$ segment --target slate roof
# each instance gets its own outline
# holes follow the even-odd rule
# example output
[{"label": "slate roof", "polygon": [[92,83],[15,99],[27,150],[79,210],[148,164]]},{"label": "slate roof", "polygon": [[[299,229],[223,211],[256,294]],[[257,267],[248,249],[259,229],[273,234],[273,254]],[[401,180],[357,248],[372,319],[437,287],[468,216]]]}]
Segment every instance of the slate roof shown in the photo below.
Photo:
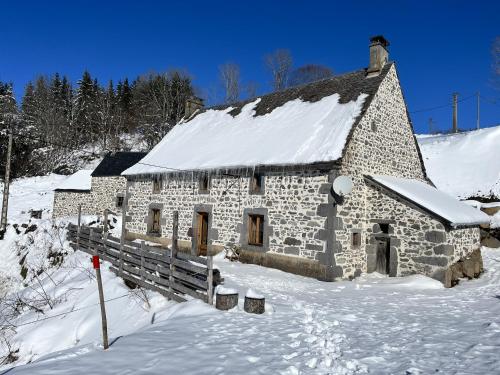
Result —
[{"label": "slate roof", "polygon": [[123,171],[140,161],[147,153],[145,152],[116,152],[107,154],[98,166],[97,166],[90,176],[95,177],[103,177],[120,176]]},{"label": "slate roof", "polygon": [[[369,105],[380,84],[394,63],[389,61],[383,68],[380,74],[373,77],[367,78],[367,69],[360,69],[360,70],[331,77],[325,79],[260,96],[261,100],[255,108],[255,116],[263,115],[271,112],[276,108],[282,106],[286,103],[299,98],[303,101],[314,103],[329,95],[336,94],[340,96],[339,103],[344,104],[357,99],[361,93],[367,94],[368,98],[365,101],[363,109],[358,119],[360,119]],[[255,97],[247,100],[229,104],[221,105],[205,109],[222,110],[231,107],[235,108],[229,113],[234,116],[240,113],[242,107],[247,104],[255,101]]]},{"label": "slate roof", "polygon": [[138,164],[124,171],[123,175],[141,175],[179,171],[224,170],[254,167],[294,166],[337,161],[342,157],[343,151],[357,124],[364,115],[379,87],[394,63],[386,63],[379,75],[367,76],[367,70],[363,69],[239,102],[204,109],[176,125],[150,153]]}]

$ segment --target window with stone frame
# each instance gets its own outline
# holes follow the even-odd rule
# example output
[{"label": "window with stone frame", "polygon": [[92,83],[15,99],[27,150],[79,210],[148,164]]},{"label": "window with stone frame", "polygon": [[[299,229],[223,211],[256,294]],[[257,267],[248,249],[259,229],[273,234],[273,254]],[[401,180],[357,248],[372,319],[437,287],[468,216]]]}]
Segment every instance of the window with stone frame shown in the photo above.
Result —
[{"label": "window with stone frame", "polygon": [[264,184],[264,176],[260,174],[255,174],[251,177],[250,182],[249,190],[250,194],[260,194],[263,192]]},{"label": "window with stone frame", "polygon": [[372,120],[371,123],[371,130],[374,132],[378,131],[377,130],[377,122],[374,120]]},{"label": "window with stone frame", "polygon": [[151,208],[150,211],[150,224],[149,233],[152,234],[160,234],[161,230],[161,210],[157,208]]},{"label": "window with stone frame", "polygon": [[208,194],[210,189],[210,179],[209,175],[201,175],[199,178],[199,193],[204,194]]},{"label": "window with stone frame", "polygon": [[353,248],[359,248],[361,245],[361,232],[352,232],[351,237],[351,244]]},{"label": "window with stone frame", "polygon": [[118,208],[122,208],[124,203],[124,196],[119,195],[119,196],[116,197],[116,207]]},{"label": "window with stone frame", "polygon": [[153,193],[160,193],[162,188],[162,181],[160,177],[154,177],[153,182]]},{"label": "window with stone frame", "polygon": [[264,232],[264,216],[260,215],[250,214],[248,217],[248,244],[255,246],[263,246]]}]

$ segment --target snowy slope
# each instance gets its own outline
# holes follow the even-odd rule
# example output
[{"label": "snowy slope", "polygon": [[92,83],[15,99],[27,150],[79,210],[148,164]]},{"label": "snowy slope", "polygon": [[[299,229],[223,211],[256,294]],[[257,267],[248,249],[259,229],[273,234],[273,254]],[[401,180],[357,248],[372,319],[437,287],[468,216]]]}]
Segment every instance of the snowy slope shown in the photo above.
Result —
[{"label": "snowy slope", "polygon": [[[497,373],[500,363],[498,348],[500,340],[500,304],[495,296],[500,293],[500,252],[484,249],[486,273],[481,279],[465,282],[452,289],[444,289],[439,282],[425,277],[389,278],[374,274],[351,281],[327,283],[253,265],[246,265],[217,259],[216,263],[227,281],[227,286],[238,290],[241,298],[250,286],[267,298],[267,312],[260,316],[243,313],[241,303],[236,311],[220,312],[198,301],[162,306],[156,299],[149,315],[159,310],[152,325],[146,320],[147,312],[139,313],[118,300],[109,303],[108,319],[112,327],[111,335],[114,342],[106,353],[99,347],[97,310],[89,310],[84,314],[78,312],[57,318],[39,332],[24,330],[24,337],[34,343],[40,339],[51,349],[67,345],[75,348],[49,354],[27,365],[14,368],[9,374],[51,375],[58,374],[204,374],[426,374],[434,373],[485,374]],[[61,310],[97,302],[97,295],[88,293],[93,287],[87,282],[82,292],[78,290]],[[125,289],[105,274],[106,296],[120,295]],[[122,336],[126,327],[137,332]],[[42,344],[32,345],[33,350],[43,350]]]},{"label": "snowy slope", "polygon": [[258,165],[277,165],[300,164],[336,160],[340,157],[350,130],[363,105],[366,95],[362,94],[356,100],[340,105],[338,93],[312,103],[297,99],[289,102],[265,115],[255,116],[255,106],[259,103],[260,99],[245,105],[239,114],[233,117],[230,113],[233,108],[215,110],[211,109],[198,115],[190,122],[177,124],[150,153],[139,163],[123,172],[124,175],[158,173],[170,170],[193,170],[238,167],[252,167]]},{"label": "snowy slope", "polygon": [[421,135],[417,136],[426,169],[429,177],[439,189],[463,200],[472,197],[489,197],[493,195],[500,199],[500,126],[483,129],[456,134],[438,135]]},{"label": "snowy slope", "polygon": [[[52,174],[51,175],[17,179],[11,182],[9,198],[8,215],[9,222],[14,223],[18,223],[27,222],[29,218],[29,210],[43,210],[42,217],[47,218],[51,217],[52,206],[53,202],[53,190],[65,180],[67,176]],[[3,184],[0,183],[0,188],[3,192]],[[0,200],[0,209],[3,203]]]}]

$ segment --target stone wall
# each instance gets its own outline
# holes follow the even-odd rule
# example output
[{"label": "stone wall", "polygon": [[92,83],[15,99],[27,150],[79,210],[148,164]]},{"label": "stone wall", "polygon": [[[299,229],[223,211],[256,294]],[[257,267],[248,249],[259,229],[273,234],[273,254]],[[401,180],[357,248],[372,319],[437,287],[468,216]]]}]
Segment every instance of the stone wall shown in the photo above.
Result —
[{"label": "stone wall", "polygon": [[406,107],[394,64],[385,77],[365,114],[357,126],[353,131],[351,139],[346,148],[339,174],[352,176],[354,184],[354,189],[337,208],[337,227],[335,231],[336,247],[335,259],[337,264],[343,268],[343,277],[353,277],[366,270],[366,241],[362,241],[361,246],[355,248],[351,247],[352,232],[361,232],[362,238],[366,238],[367,231],[372,225],[370,221],[372,217],[371,202],[367,190],[364,175],[375,174],[388,175],[425,180],[425,176],[411,126],[406,113]]},{"label": "stone wall", "polygon": [[[210,212],[209,243],[217,250],[235,245],[255,253],[264,252],[305,258],[314,261],[321,258],[326,246],[326,217],[320,207],[328,203],[328,173],[316,171],[280,172],[265,172],[263,194],[253,194],[249,192],[250,177],[211,176],[209,194],[199,193],[198,188],[198,180],[190,175],[164,177],[160,193],[154,195],[152,179],[142,179],[130,180],[128,186],[127,231],[142,236],[147,235],[149,210],[152,204],[161,207],[161,237],[171,239],[172,211],[179,210],[179,236],[181,246],[190,247],[193,228],[196,224],[193,219],[195,210]],[[265,215],[265,228],[264,233],[268,238],[268,245],[261,248],[250,246],[242,241],[246,236],[246,215],[251,212]]]},{"label": "stone wall", "polygon": [[103,214],[104,210],[108,209],[114,212],[118,215],[121,215],[121,208],[116,207],[117,200],[117,196],[121,195],[124,196],[126,187],[126,178],[119,176],[111,176],[107,177],[92,177],[91,184],[91,189],[92,199],[94,206],[95,214]]},{"label": "stone wall", "polygon": [[[355,129],[346,150],[339,174],[352,176],[354,183],[354,189],[337,208],[337,228],[335,232],[335,264],[343,268],[343,277],[351,277],[363,272],[374,271],[370,263],[374,258],[374,231],[377,222],[385,221],[389,224],[391,241],[390,253],[392,256],[391,275],[405,275],[416,273],[431,275],[440,267],[445,267],[462,255],[472,252],[477,247],[479,228],[446,230],[443,224],[436,220],[427,212],[411,207],[405,202],[398,201],[397,197],[389,197],[382,193],[373,191],[373,187],[367,185],[364,176],[373,174],[388,175],[427,181],[407,111],[394,64],[379,88],[363,118]],[[352,247],[352,232],[360,232],[362,239],[360,247]],[[456,249],[451,249],[450,245],[456,245]]]},{"label": "stone wall", "polygon": [[78,215],[78,207],[81,203],[82,207],[82,214],[94,214],[95,210],[93,204],[90,191],[55,191],[54,194],[53,213],[52,214],[53,218],[76,216]]},{"label": "stone wall", "polygon": [[[443,271],[460,259],[468,255],[479,247],[480,239],[479,227],[461,228],[452,228],[438,220],[427,212],[395,195],[375,186],[368,185],[368,198],[371,202],[369,214],[371,218],[371,223],[367,225],[365,238],[367,259],[375,260],[371,256],[376,250],[376,238],[380,233],[380,227],[378,223],[387,223],[389,227],[389,233],[391,250],[390,256],[395,258],[390,260],[396,265],[394,276],[404,276],[417,273],[434,277],[442,280]],[[374,267],[367,261],[367,270]]]},{"label": "stone wall", "polygon": [[78,206],[82,203],[82,214],[93,215],[102,215],[105,209],[109,209],[119,215],[121,215],[121,208],[117,208],[116,204],[118,195],[125,196],[126,178],[119,176],[112,176],[108,177],[92,177],[91,182],[91,192],[71,191],[56,191],[54,196],[53,213],[54,218],[70,216],[76,216],[78,213]]}]

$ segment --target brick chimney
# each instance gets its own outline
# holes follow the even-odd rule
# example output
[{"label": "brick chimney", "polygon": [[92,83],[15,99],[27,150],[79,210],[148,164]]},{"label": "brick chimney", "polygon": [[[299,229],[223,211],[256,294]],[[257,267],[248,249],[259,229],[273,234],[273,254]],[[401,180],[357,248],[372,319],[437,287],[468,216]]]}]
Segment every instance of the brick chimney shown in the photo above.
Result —
[{"label": "brick chimney", "polygon": [[377,75],[387,62],[389,57],[388,50],[389,42],[381,35],[370,37],[370,48],[369,46],[370,54],[370,61],[368,69],[366,74],[373,75]]},{"label": "brick chimney", "polygon": [[185,107],[184,119],[189,119],[196,111],[201,110],[204,106],[203,99],[200,98],[195,96],[191,96],[186,100]]}]

